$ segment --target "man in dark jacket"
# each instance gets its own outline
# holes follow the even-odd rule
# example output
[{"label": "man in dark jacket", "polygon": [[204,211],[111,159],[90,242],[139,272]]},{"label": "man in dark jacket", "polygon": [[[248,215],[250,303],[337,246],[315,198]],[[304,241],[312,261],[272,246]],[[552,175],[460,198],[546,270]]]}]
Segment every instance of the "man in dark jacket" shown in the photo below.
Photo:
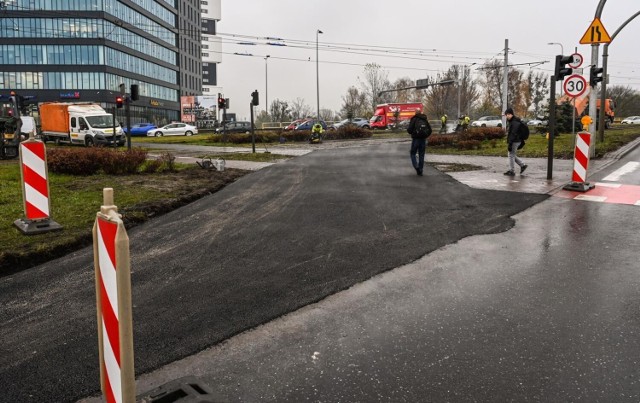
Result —
[{"label": "man in dark jacket", "polygon": [[512,107],[505,110],[505,114],[507,121],[507,137],[508,147],[509,169],[504,175],[511,176],[515,176],[514,168],[516,163],[520,168],[520,174],[524,173],[528,166],[519,158],[517,156],[517,151],[523,141],[521,137],[522,130],[521,126],[525,124],[519,118],[514,115]]},{"label": "man in dark jacket", "polygon": [[[415,168],[417,175],[422,176],[423,174],[424,160],[427,142],[427,138],[432,132],[430,125],[429,125],[427,116],[419,111],[416,111],[415,115],[411,119],[407,130],[411,135],[412,139],[412,143],[410,151],[410,155],[413,167]],[[418,158],[416,158],[416,154],[418,154]]]}]

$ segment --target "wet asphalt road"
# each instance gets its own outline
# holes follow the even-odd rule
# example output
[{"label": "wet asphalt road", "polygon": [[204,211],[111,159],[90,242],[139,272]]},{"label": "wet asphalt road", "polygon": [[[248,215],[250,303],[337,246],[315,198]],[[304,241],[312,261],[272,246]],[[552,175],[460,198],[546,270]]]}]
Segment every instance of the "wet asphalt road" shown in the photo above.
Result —
[{"label": "wet asphalt road", "polygon": [[638,262],[640,217],[637,206],[598,203],[551,198],[515,216],[516,226],[503,233],[473,236],[442,248],[414,262],[385,273],[215,347],[140,378],[138,390],[150,390],[167,381],[194,374],[229,401],[254,402],[528,402],[639,402],[640,398],[640,269]]},{"label": "wet asphalt road", "polygon": [[[387,144],[368,148],[324,150],[276,165],[247,176],[219,192],[129,231],[131,243],[136,374],[149,372],[181,358],[188,357],[238,333],[286,314],[386,271],[414,261],[439,248],[475,234],[502,232],[514,225],[511,216],[547,198],[542,195],[472,189],[429,167],[423,177],[416,176],[408,160],[406,144]],[[99,388],[92,249],[85,249],[66,257],[0,280],[0,401],[70,401],[96,393]]]}]

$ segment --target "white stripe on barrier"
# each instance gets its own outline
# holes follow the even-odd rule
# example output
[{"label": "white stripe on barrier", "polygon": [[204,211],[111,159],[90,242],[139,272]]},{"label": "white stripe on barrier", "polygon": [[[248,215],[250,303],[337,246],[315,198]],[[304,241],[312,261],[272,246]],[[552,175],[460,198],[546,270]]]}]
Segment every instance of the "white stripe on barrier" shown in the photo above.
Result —
[{"label": "white stripe on barrier", "polygon": [[25,182],[24,185],[25,195],[26,201],[34,206],[44,213],[48,216],[50,215],[49,210],[49,202],[48,198],[34,188],[29,184]]},{"label": "white stripe on barrier", "polygon": [[577,140],[576,147],[577,148],[586,156],[589,156],[589,146],[579,135]]},{"label": "white stripe on barrier", "polygon": [[103,318],[102,322],[103,338],[103,349],[105,366],[109,383],[114,396],[117,402],[122,402],[121,371],[109,340],[108,334],[106,330],[106,326]]},{"label": "white stripe on barrier", "polygon": [[23,164],[27,166],[43,178],[46,178],[46,170],[45,161],[35,154],[28,148],[26,146],[22,146],[22,153],[23,151],[22,158]]},{"label": "white stripe on barrier", "polygon": [[98,253],[101,277],[108,297],[109,301],[102,301],[102,304],[108,303],[112,306],[115,316],[119,319],[119,315],[117,293],[117,286],[116,271],[106,249],[99,225],[98,227],[97,233],[98,237],[98,247],[99,251]]}]

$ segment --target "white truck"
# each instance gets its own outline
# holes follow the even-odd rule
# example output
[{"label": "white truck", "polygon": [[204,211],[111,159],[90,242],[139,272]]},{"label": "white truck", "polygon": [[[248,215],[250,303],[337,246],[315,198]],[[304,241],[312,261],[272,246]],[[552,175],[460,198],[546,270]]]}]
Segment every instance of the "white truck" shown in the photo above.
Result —
[{"label": "white truck", "polygon": [[101,106],[91,103],[65,103],[52,102],[39,104],[41,131],[41,137],[43,141],[53,141],[60,143],[82,144],[86,146],[103,145],[124,145],[126,138],[121,127],[116,124],[114,136],[113,116],[105,111]]}]

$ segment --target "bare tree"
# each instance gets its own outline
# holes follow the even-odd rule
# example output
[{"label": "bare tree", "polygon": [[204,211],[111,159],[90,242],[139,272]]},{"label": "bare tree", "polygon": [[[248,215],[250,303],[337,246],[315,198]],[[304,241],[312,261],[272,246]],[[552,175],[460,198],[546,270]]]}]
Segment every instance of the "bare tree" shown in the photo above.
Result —
[{"label": "bare tree", "polygon": [[320,119],[325,121],[326,122],[334,121],[337,120],[336,117],[335,112],[330,109],[325,108],[321,108],[320,111]]},{"label": "bare tree", "polygon": [[[499,111],[503,103],[503,87],[504,67],[501,61],[497,60],[491,60],[484,65],[481,69],[483,75],[480,81],[483,88],[482,99],[482,103],[486,105],[494,105]],[[509,105],[513,107],[516,114],[521,115],[527,111],[522,109],[524,109],[523,95],[521,91],[523,80],[523,73],[515,67],[508,68],[507,89],[507,100]]]},{"label": "bare tree", "polygon": [[403,77],[398,79],[392,84],[392,88],[399,91],[394,91],[394,96],[395,102],[401,103],[405,103],[412,102],[412,93],[416,90],[412,89],[404,90],[399,89],[411,87],[415,85],[414,81],[407,77]]},{"label": "bare tree", "polygon": [[347,118],[348,116],[357,117],[369,117],[373,114],[373,110],[370,110],[366,101],[366,96],[355,87],[353,85],[347,89],[347,93],[342,97],[343,103],[340,113],[343,118]]},{"label": "bare tree", "polygon": [[291,107],[291,115],[293,119],[305,118],[312,115],[312,108],[307,104],[303,98],[298,97],[292,102]]},{"label": "bare tree", "polygon": [[375,63],[369,63],[365,65],[363,76],[358,78],[362,91],[365,95],[370,110],[373,111],[378,103],[383,103],[390,98],[387,94],[379,95],[380,92],[385,90],[390,89],[390,83],[388,79],[388,71],[383,70],[381,66]]},{"label": "bare tree", "polygon": [[640,92],[628,86],[614,85],[606,88],[608,98],[614,99],[615,105],[615,110],[616,116],[620,116],[622,117],[634,115],[640,115]]},{"label": "bare tree", "polygon": [[274,122],[285,122],[291,120],[289,105],[286,101],[282,101],[276,98],[270,105],[270,114]]},{"label": "bare tree", "polygon": [[528,74],[524,83],[524,88],[523,92],[526,97],[524,104],[528,112],[533,106],[533,113],[534,117],[538,117],[542,115],[543,111],[543,103],[547,97],[549,89],[549,79],[547,75],[542,72],[535,73],[531,70]]}]

